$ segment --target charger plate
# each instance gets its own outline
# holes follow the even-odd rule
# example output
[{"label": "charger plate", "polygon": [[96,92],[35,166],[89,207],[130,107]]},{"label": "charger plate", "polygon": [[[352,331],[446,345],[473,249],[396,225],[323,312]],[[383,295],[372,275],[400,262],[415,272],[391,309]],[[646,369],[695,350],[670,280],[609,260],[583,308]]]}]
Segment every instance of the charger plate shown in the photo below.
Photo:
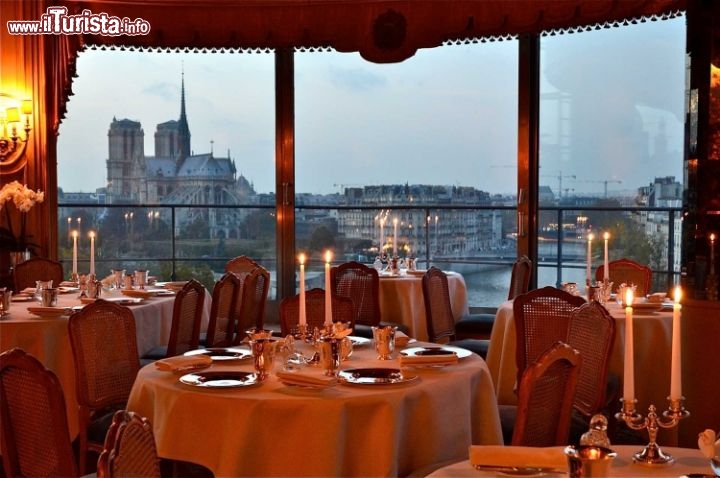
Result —
[{"label": "charger plate", "polygon": [[473,354],[471,351],[458,347],[446,345],[440,346],[426,346],[407,348],[400,351],[400,354],[408,356],[430,356],[456,354],[460,360]]},{"label": "charger plate", "polygon": [[213,389],[224,388],[229,388],[250,387],[260,385],[262,381],[255,372],[236,371],[209,371],[186,374],[179,378],[179,381],[184,384],[196,387]]},{"label": "charger plate", "polygon": [[35,316],[42,318],[59,318],[63,316],[69,315],[69,309],[64,308],[52,307],[44,307],[39,306],[35,307],[28,307],[26,310]]},{"label": "charger plate", "polygon": [[366,386],[391,385],[404,384],[416,381],[420,377],[417,375],[410,375],[397,368],[357,368],[339,371],[338,378],[341,384]]},{"label": "charger plate", "polygon": [[214,361],[219,361],[242,360],[251,357],[252,353],[249,349],[241,348],[230,348],[232,347],[224,348],[223,347],[217,348],[210,347],[212,348],[198,349],[189,351],[184,353],[185,356],[202,355],[208,355]]}]

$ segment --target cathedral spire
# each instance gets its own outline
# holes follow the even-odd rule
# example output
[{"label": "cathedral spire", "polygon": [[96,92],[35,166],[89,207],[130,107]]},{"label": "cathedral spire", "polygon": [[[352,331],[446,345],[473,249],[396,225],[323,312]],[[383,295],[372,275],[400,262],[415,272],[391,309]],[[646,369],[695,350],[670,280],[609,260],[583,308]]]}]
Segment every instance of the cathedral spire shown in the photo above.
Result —
[{"label": "cathedral spire", "polygon": [[185,96],[184,77],[184,64],[183,66],[181,76],[181,109],[178,127],[178,132],[179,136],[178,140],[179,146],[179,155],[180,159],[183,159],[191,154],[190,143],[190,132],[186,114]]}]

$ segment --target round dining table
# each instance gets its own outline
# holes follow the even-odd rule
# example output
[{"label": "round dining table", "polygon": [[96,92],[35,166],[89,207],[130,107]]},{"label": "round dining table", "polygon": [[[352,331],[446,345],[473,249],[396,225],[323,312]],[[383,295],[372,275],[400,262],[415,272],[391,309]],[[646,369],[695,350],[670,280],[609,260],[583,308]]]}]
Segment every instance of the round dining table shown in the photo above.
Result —
[{"label": "round dining table", "polygon": [[[670,447],[662,447],[663,451],[673,456],[675,463],[671,465],[659,465],[651,466],[634,463],[631,456],[643,447],[636,445],[618,445],[611,447],[617,454],[608,473],[607,477],[686,477],[695,476],[699,478],[715,476],[710,467],[710,460],[704,457],[698,449]],[[444,466],[424,475],[420,474],[412,476],[426,476],[430,478],[494,477],[501,476],[510,476],[510,474],[503,474],[496,471],[484,471],[476,469],[472,465],[469,460],[465,460]],[[549,473],[544,476],[562,476],[558,474]]]},{"label": "round dining table", "polygon": [[[404,378],[417,377],[400,383],[367,385],[341,383],[325,388],[309,388],[285,385],[273,374],[265,380],[252,386],[214,389],[180,382],[181,376],[150,364],[141,369],[131,393],[128,409],[148,418],[153,425],[159,455],[164,458],[192,462],[207,467],[218,477],[245,476],[403,476],[418,468],[438,461],[467,458],[469,444],[501,444],[502,439],[495,394],[486,364],[480,357],[472,354],[451,365],[429,368],[400,367],[396,352],[391,360],[379,361],[373,346],[369,342],[355,347],[351,356],[341,364],[340,370],[359,368],[401,368]],[[253,371],[253,360],[247,357],[242,360],[214,361],[207,371]],[[276,370],[283,365],[276,361]]]}]

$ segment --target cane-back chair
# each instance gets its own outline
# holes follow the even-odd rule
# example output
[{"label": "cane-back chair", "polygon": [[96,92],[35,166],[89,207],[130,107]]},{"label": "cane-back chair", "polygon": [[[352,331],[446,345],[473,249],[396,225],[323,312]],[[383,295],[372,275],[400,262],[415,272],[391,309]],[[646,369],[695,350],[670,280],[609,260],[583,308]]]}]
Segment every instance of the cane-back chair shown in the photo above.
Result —
[{"label": "cane-back chair", "polygon": [[235,335],[233,341],[233,345],[239,345],[245,337],[245,331],[254,328],[260,329],[264,328],[264,320],[265,308],[269,291],[270,281],[270,273],[264,268],[260,266],[249,272],[237,273],[241,283],[235,303],[234,323]]},{"label": "cane-back chair", "polygon": [[147,419],[132,411],[119,410],[114,414],[113,419],[105,439],[104,448],[98,460],[97,471],[98,478],[161,478],[160,461],[157,452],[152,426]]},{"label": "cane-back chair", "polygon": [[[312,332],[315,327],[320,329],[324,326],[325,312],[325,290],[320,288],[314,288],[305,292],[306,316],[308,331]],[[282,337],[288,335],[296,328],[299,322],[300,306],[300,295],[294,295],[283,299],[280,304],[279,309],[281,332]],[[334,322],[353,322],[353,303],[351,299],[334,295],[331,299],[332,303],[332,316]]]},{"label": "cane-back chair", "polygon": [[19,263],[13,269],[13,283],[15,292],[19,292],[27,288],[34,288],[36,285],[36,281],[47,281],[52,280],[53,287],[57,287],[64,279],[63,265],[59,262],[45,258],[38,257],[34,257]]},{"label": "cane-back chair", "polygon": [[[652,268],[627,258],[622,258],[608,262],[609,275],[609,279],[613,284],[612,288],[614,292],[623,283],[629,285],[634,284],[636,288],[635,292],[636,296],[643,297],[651,292],[652,284]],[[604,264],[601,264],[596,270],[596,281],[602,281],[604,277]]]},{"label": "cane-back chair", "polygon": [[205,339],[202,345],[209,347],[226,347],[232,344],[235,332],[236,319],[234,315],[236,310],[236,303],[239,299],[242,288],[242,283],[240,277],[233,273],[225,273],[215,284],[213,289],[211,309]]},{"label": "cane-back chair", "polygon": [[242,273],[247,273],[251,272],[261,266],[251,258],[247,256],[241,255],[233,258],[227,261],[225,265],[225,272]]}]

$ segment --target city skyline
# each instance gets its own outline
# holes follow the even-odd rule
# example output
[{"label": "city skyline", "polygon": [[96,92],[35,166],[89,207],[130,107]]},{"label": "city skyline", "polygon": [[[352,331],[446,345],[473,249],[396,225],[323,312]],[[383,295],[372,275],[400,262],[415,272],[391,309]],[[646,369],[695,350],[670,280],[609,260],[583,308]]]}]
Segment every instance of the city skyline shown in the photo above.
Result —
[{"label": "city skyline", "polygon": [[[422,51],[402,64],[378,65],[365,62],[356,54],[297,52],[295,64],[296,104],[296,192],[329,194],[350,186],[411,183],[474,187],[492,194],[514,194],[516,150],[516,100],[517,45],[513,40],[479,45],[463,45]],[[152,157],[152,135],[157,124],[179,118],[181,71],[185,73],[189,123],[194,153],[214,152],[235,159],[238,171],[261,193],[272,192],[275,183],[274,56],[268,53],[149,53],[91,50],[81,54],[66,117],[60,125],[58,143],[58,184],[65,192],[92,192],[106,184],[107,132],[113,118],[140,121],[145,132],[145,154]],[[684,68],[666,75],[659,71],[650,93],[637,93],[637,87],[615,88],[638,97],[623,98],[613,93],[606,102],[624,112],[622,101],[634,102],[623,126],[616,119],[575,122],[588,152],[564,147],[553,116],[541,122],[541,184],[551,187],[556,194],[602,194],[604,184],[612,192],[633,190],[663,176],[682,177],[683,97],[666,99],[661,92],[683,90]],[[684,18],[652,23],[638,26],[649,65],[655,65],[669,54],[665,43],[684,30]],[[550,78],[543,78],[542,91],[548,95],[570,91],[574,84],[557,48],[548,47],[546,64],[552,67]],[[616,42],[628,50],[639,45],[615,28]],[[617,129],[633,127],[641,134],[636,138],[617,138]],[[618,78],[612,75],[587,86],[588,92]],[[578,117],[591,107],[578,101],[573,113]],[[589,83],[590,67],[574,76]],[[684,42],[670,51],[684,59]],[[668,31],[647,39],[647,29]],[[636,160],[634,165],[616,151],[625,151]],[[633,54],[617,64],[624,68]],[[665,148],[664,157],[657,156],[658,148]],[[553,114],[547,106],[541,114]],[[609,60],[595,57],[597,64]]]}]

